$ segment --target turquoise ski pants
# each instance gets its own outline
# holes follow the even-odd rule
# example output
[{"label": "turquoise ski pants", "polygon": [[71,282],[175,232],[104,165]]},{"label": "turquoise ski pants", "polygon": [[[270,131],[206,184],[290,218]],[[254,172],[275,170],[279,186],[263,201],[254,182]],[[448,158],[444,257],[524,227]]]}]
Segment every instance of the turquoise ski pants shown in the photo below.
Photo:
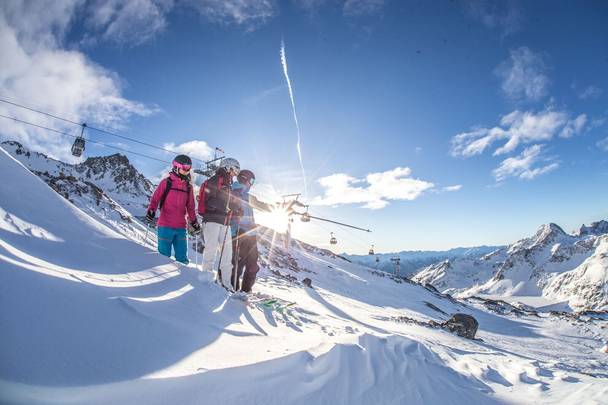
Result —
[{"label": "turquoise ski pants", "polygon": [[174,251],[176,260],[185,264],[188,264],[187,249],[187,243],[186,230],[182,228],[173,228],[160,226],[157,230],[158,238],[158,253],[171,258],[172,246]]}]

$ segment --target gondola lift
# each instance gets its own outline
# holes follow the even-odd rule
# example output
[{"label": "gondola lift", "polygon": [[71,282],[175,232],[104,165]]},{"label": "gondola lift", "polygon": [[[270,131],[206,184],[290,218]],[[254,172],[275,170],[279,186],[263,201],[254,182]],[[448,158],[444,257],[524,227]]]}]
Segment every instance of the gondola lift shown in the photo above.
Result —
[{"label": "gondola lift", "polygon": [[330,244],[335,245],[338,243],[336,238],[334,236],[333,232],[331,232],[330,237]]},{"label": "gondola lift", "polygon": [[307,206],[306,212],[302,213],[301,216],[301,222],[310,222],[311,218],[309,213],[308,212],[308,208]]},{"label": "gondola lift", "polygon": [[84,131],[87,126],[85,122],[82,125],[81,134],[75,139],[71,148],[71,152],[73,156],[78,157],[80,157],[85,149],[85,144]]},{"label": "gondola lift", "polygon": [[374,246],[373,244],[369,250],[368,254],[370,255],[374,255],[375,254],[374,251]]}]

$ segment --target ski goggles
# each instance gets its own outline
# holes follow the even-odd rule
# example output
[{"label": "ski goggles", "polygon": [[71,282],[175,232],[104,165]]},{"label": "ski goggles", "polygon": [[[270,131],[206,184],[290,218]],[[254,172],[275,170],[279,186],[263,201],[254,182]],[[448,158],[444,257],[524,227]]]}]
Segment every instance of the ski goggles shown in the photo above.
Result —
[{"label": "ski goggles", "polygon": [[179,169],[186,171],[190,171],[191,169],[191,165],[183,164],[175,162],[173,162],[173,166]]}]

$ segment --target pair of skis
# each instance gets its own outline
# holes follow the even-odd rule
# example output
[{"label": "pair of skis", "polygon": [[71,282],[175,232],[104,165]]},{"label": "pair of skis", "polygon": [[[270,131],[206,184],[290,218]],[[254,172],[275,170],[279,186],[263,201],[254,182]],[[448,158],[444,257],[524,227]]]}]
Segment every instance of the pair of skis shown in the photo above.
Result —
[{"label": "pair of skis", "polygon": [[297,303],[283,300],[278,298],[265,296],[248,295],[241,293],[233,293],[231,298],[239,300],[244,302],[249,305],[265,310],[275,311],[281,313]]}]

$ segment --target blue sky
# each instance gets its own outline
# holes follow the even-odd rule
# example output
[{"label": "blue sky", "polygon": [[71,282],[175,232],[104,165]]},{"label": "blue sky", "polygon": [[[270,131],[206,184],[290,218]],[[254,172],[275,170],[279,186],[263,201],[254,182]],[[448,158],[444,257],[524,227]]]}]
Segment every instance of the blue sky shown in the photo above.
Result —
[{"label": "blue sky", "polygon": [[[311,212],[374,230],[371,235],[317,223],[295,224],[295,236],[323,246],[333,230],[341,243],[333,250],[364,253],[372,242],[381,252],[509,243],[534,232],[541,223],[555,222],[570,230],[590,221],[608,218],[608,77],[608,4],[600,1],[577,2],[385,1],[378,0],[320,1],[225,1],[105,1],[14,2],[0,6],[0,46],[6,56],[0,64],[0,92],[3,97],[80,121],[87,121],[152,143],[204,157],[217,145],[258,174],[258,193],[265,197],[305,191],[296,149],[297,131],[279,52],[283,38],[301,136],[302,153]],[[69,140],[4,121],[0,126],[4,138],[12,138],[66,160]],[[75,131],[65,124],[3,105],[0,112],[64,130]],[[165,159],[171,156],[93,132],[91,138]],[[135,165],[151,178],[165,170],[164,164],[132,155]],[[88,155],[107,154],[111,150],[89,146]]]}]

